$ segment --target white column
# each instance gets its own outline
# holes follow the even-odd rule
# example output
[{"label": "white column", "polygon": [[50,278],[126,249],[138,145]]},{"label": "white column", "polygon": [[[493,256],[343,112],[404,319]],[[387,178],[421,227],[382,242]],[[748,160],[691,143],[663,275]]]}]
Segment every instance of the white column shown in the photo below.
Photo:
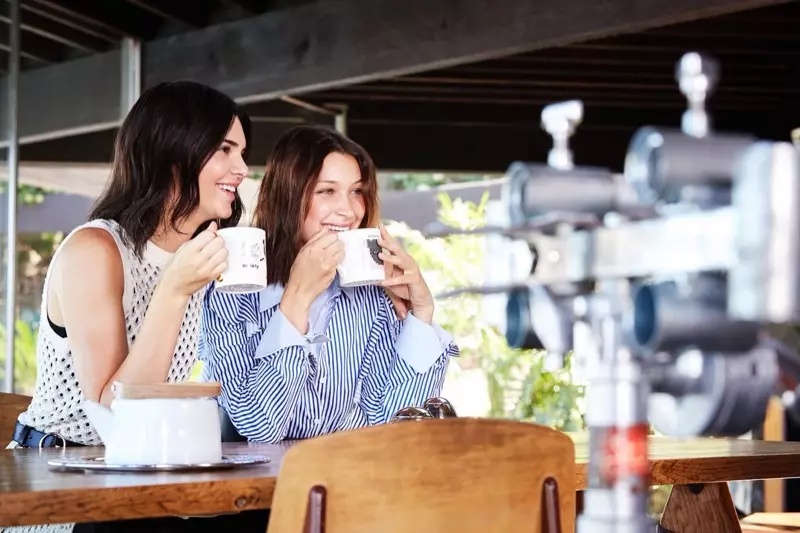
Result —
[{"label": "white column", "polygon": [[20,59],[20,0],[10,0],[11,23],[10,28],[10,48],[8,70],[8,115],[7,132],[8,144],[7,249],[5,315],[5,344],[6,354],[4,391],[14,392],[14,366],[16,311],[16,255],[17,199],[19,162],[18,115],[18,94]]}]

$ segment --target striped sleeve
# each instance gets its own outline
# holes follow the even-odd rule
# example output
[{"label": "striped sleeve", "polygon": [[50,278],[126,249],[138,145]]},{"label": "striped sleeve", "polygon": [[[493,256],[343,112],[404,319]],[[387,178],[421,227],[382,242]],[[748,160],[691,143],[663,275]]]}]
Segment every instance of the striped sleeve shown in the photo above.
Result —
[{"label": "striped sleeve", "polygon": [[257,357],[259,341],[262,336],[259,324],[258,294],[236,295],[209,290],[204,301],[202,328],[204,359],[207,369],[205,375],[220,382],[222,391],[219,400],[221,406],[227,413],[238,432],[249,440],[271,443],[281,441],[286,434],[292,415],[309,375],[307,347],[296,345],[287,346],[266,356]]},{"label": "striped sleeve", "polygon": [[[370,365],[364,381],[361,402],[371,425],[386,423],[398,409],[410,406],[421,406],[425,400],[441,393],[450,357],[457,357],[460,351],[450,336],[434,325],[430,325],[410,316],[401,322],[397,322],[387,297],[386,303],[379,306],[380,311],[371,331],[367,348]],[[426,356],[431,353],[435,354],[431,359]]]}]

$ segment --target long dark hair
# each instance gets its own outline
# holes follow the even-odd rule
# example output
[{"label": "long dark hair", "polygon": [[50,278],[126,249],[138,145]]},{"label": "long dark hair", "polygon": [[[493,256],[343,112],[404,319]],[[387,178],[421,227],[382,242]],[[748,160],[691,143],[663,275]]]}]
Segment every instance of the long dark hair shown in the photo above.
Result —
[{"label": "long dark hair", "polygon": [[309,209],[313,188],[321,171],[325,158],[333,152],[352,156],[360,168],[365,206],[365,214],[360,227],[375,227],[379,221],[379,204],[375,166],[369,154],[359,145],[328,127],[313,125],[301,125],[293,128],[283,134],[276,144],[268,160],[264,177],[261,183],[253,218],[253,225],[266,231],[267,282],[286,285],[294,261],[303,244],[301,240],[301,228]]},{"label": "long dark hair", "polygon": [[[161,83],[145,91],[132,108],[120,128],[115,141],[114,156],[110,182],[91,210],[89,220],[101,218],[117,221],[123,230],[122,237],[140,255],[145,245],[162,224],[168,223],[176,232],[179,221],[197,209],[200,200],[198,179],[201,170],[223,141],[235,118],[239,118],[249,148],[251,132],[250,120],[228,96],[210,87],[190,81]],[[231,217],[220,221],[220,227],[236,226],[242,214],[243,206],[237,191]]]}]

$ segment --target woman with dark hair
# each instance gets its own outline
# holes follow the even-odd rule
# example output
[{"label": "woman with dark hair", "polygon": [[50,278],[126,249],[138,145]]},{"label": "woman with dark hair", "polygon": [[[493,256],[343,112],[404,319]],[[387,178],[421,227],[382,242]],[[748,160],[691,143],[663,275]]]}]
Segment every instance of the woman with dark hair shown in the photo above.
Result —
[{"label": "woman with dark hair", "polygon": [[215,234],[216,227],[237,225],[243,209],[236,189],[249,172],[244,160],[251,123],[230,98],[211,88],[192,82],[163,83],[144,92],[123,122],[116,139],[110,183],[93,208],[86,223],[70,233],[52,259],[44,283],[37,349],[37,379],[31,406],[19,417],[10,446],[101,445],[102,441],[80,406],[84,398],[109,405],[113,398],[111,387],[115,380],[131,382],[177,382],[187,380],[195,363],[203,288],[226,268],[227,251],[223,239]]},{"label": "woman with dark hair", "polygon": [[[239,434],[249,440],[263,442],[308,438],[344,429],[384,423],[400,408],[423,403],[426,398],[440,393],[450,356],[459,355],[451,336],[432,323],[434,301],[415,261],[381,226],[380,256],[387,268],[387,278],[381,286],[339,287],[336,268],[344,253],[337,231],[378,226],[379,218],[376,170],[365,149],[330,129],[317,126],[302,126],[291,129],[279,140],[272,153],[259,192],[253,225],[265,229],[269,287],[257,294],[235,295],[209,290],[205,296],[201,348],[205,379],[222,382],[220,402]],[[396,313],[389,294],[402,301]]]}]

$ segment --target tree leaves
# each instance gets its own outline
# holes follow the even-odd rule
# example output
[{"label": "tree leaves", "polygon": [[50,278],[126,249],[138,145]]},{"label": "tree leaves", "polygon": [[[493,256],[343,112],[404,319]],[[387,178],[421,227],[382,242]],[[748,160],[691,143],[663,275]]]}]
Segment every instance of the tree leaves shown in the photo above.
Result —
[{"label": "tree leaves", "polygon": [[[453,335],[461,350],[461,357],[451,362],[449,378],[456,378],[462,370],[478,368],[485,373],[490,407],[485,416],[535,421],[564,431],[577,431],[584,428],[582,403],[584,394],[584,386],[573,381],[569,359],[563,371],[549,372],[544,369],[544,352],[518,350],[508,347],[503,332],[489,325],[484,314],[481,296],[465,294],[455,298],[436,301],[436,322]],[[387,227],[392,235],[402,239],[403,244],[419,265],[434,295],[461,287],[481,285],[484,273],[486,238],[480,235],[457,235],[428,239],[403,223],[387,221]],[[486,209],[490,197],[486,192],[478,203],[451,198],[446,192],[437,195],[440,204],[438,218],[442,224],[461,229],[476,229],[486,225]]]}]

